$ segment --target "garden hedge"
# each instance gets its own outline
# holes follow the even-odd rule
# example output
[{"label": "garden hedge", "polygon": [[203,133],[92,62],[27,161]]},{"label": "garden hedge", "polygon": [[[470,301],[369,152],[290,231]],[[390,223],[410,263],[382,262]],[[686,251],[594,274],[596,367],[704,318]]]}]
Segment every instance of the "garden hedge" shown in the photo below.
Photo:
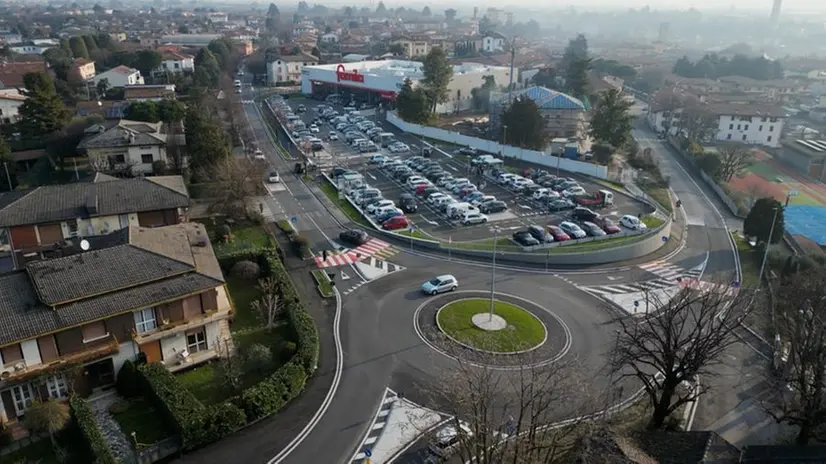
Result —
[{"label": "garden hedge", "polygon": [[100,428],[92,410],[85,399],[75,395],[72,395],[69,400],[70,412],[74,426],[79,430],[79,434],[85,442],[87,454],[95,464],[118,464]]}]

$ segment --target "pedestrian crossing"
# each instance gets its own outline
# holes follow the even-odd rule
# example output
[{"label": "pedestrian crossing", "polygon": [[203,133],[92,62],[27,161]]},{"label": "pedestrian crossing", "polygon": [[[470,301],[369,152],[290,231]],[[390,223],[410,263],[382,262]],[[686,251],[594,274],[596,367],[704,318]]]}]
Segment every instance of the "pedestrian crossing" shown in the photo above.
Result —
[{"label": "pedestrian crossing", "polygon": [[244,104],[253,104],[256,102],[253,100],[242,100],[241,102]]},{"label": "pedestrian crossing", "polygon": [[[399,251],[386,242],[376,239],[371,239],[366,243],[354,249],[342,248],[341,249],[327,250],[319,256],[314,257],[317,267],[322,268],[333,267],[351,264],[362,260],[366,258],[375,257],[379,259],[384,260],[396,254]],[[327,255],[325,260],[324,254]]]},{"label": "pedestrian crossing", "polygon": [[687,282],[696,281],[702,276],[706,264],[705,262],[699,265],[689,269],[685,269],[677,265],[662,261],[659,261],[639,266],[642,269],[658,276],[658,278],[652,280],[636,282],[631,282],[623,284],[614,284],[590,286],[578,286],[580,289],[598,297],[609,295],[620,295],[625,294],[647,292],[664,289],[677,286],[683,281]]}]

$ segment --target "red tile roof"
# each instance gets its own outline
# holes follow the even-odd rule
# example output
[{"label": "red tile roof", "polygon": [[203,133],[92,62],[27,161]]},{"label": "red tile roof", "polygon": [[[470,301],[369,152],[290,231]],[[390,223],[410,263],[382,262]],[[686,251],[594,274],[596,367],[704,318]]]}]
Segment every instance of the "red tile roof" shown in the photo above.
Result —
[{"label": "red tile roof", "polygon": [[35,72],[48,72],[48,66],[45,61],[41,62],[36,62],[30,61],[28,62],[12,62],[0,63],[0,83],[6,88],[22,87],[24,74]]}]

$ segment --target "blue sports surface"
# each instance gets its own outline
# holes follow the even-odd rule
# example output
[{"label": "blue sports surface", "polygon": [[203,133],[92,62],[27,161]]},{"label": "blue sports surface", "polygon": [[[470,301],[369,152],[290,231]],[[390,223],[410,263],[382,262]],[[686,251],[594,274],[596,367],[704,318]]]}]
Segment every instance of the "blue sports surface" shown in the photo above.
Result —
[{"label": "blue sports surface", "polygon": [[792,235],[799,234],[813,241],[821,246],[826,246],[826,206],[798,205],[790,205],[784,208],[785,227],[786,231]]}]

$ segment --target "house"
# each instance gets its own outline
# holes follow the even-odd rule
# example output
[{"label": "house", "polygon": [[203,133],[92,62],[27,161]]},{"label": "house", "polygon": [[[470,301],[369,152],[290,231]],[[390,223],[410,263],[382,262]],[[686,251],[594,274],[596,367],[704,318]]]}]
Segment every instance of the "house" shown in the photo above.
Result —
[{"label": "house", "polygon": [[95,116],[110,120],[115,119],[121,119],[125,117],[126,110],[129,106],[129,102],[121,100],[101,100],[99,101],[78,101],[75,105],[75,114],[80,117],[84,117]]},{"label": "house", "polygon": [[482,44],[481,51],[488,53],[494,53],[501,52],[505,50],[507,40],[505,36],[499,33],[495,32],[489,32],[482,35]]},{"label": "house", "polygon": [[646,119],[650,127],[659,132],[665,131],[674,136],[684,131],[681,124],[683,112],[688,108],[693,112],[702,112],[712,119],[713,133],[712,140],[736,142],[771,147],[779,147],[786,115],[782,107],[761,103],[738,104],[734,103],[708,102],[700,97],[684,92],[661,91],[653,95],[646,113]]},{"label": "house", "polygon": [[318,57],[304,53],[296,55],[287,55],[278,57],[272,62],[267,64],[267,73],[268,83],[275,84],[286,82],[300,82],[304,67],[318,65],[319,61]]},{"label": "house", "polygon": [[212,41],[221,38],[222,34],[178,34],[174,35],[164,35],[156,41],[155,46],[160,43],[170,45],[176,45],[201,48],[207,46]]},{"label": "house", "polygon": [[473,56],[482,50],[483,44],[482,36],[469,36],[458,39],[454,43],[454,53],[456,57],[467,56]]},{"label": "house", "polygon": [[174,84],[158,84],[156,85],[129,85],[124,88],[124,99],[128,101],[159,101],[167,99],[176,99],[176,88]]},{"label": "house", "polygon": [[194,72],[194,57],[191,55],[171,51],[163,52],[161,64],[153,72],[153,74],[177,73]]},{"label": "house", "polygon": [[109,88],[123,88],[129,85],[144,85],[144,79],[139,70],[122,65],[94,76],[94,84],[96,85],[103,80],[106,79],[109,85]]},{"label": "house", "polygon": [[431,46],[430,42],[424,38],[420,39],[416,39],[404,37],[394,39],[389,43],[393,46],[400,46],[405,57],[410,58],[425,57],[430,52]]},{"label": "house", "polygon": [[20,107],[26,99],[25,95],[21,94],[19,90],[13,88],[11,89],[4,89],[0,90],[0,121],[5,124],[16,122],[19,120],[19,109]]},{"label": "house", "polygon": [[86,129],[86,137],[78,144],[78,149],[86,153],[90,163],[96,171],[103,172],[127,171],[132,175],[153,173],[153,163],[159,160],[171,165],[166,153],[167,135],[163,130],[163,124],[128,120],[123,119],[116,122],[96,124]]},{"label": "house", "polygon": [[85,82],[95,77],[96,71],[95,62],[84,58],[76,58],[73,62],[70,71],[71,78],[79,82]]},{"label": "house", "polygon": [[41,55],[47,50],[56,46],[48,43],[42,43],[40,44],[32,42],[21,42],[19,43],[13,43],[8,46],[9,50],[15,53],[25,55]]},{"label": "house", "polygon": [[163,362],[171,372],[218,357],[222,346],[232,341],[227,321],[232,312],[222,273],[203,225],[194,222],[155,228],[131,226],[95,240],[74,240],[55,250],[56,256],[52,259],[27,263],[23,269],[0,276],[0,321],[0,419],[0,423],[13,423],[23,418],[28,407],[36,400],[65,399],[72,384],[74,392],[85,396],[112,387],[123,362],[143,358],[149,362]]},{"label": "house", "polygon": [[335,44],[339,42],[339,35],[331,32],[332,33],[326,33],[322,35],[321,34],[320,40],[322,43],[331,44]]},{"label": "house", "polygon": [[51,73],[49,69],[48,64],[44,61],[23,61],[19,62],[0,62],[0,88],[8,89],[11,88],[22,88],[24,84],[24,76],[28,73],[38,72]]},{"label": "house", "polygon": [[785,138],[781,140],[781,146],[776,152],[777,157],[804,174],[821,182],[826,182],[826,140],[800,137],[802,138]]},{"label": "house", "polygon": [[[549,138],[565,138],[574,143],[582,144],[587,138],[588,127],[587,116],[587,107],[582,101],[569,95],[539,86],[534,86],[510,94],[504,93],[492,93],[490,99],[490,126],[492,133],[500,133],[500,122],[501,116],[508,106],[508,102],[518,98],[529,98],[535,102],[546,122],[546,128]],[[505,143],[508,144],[507,135],[505,131]]]}]

